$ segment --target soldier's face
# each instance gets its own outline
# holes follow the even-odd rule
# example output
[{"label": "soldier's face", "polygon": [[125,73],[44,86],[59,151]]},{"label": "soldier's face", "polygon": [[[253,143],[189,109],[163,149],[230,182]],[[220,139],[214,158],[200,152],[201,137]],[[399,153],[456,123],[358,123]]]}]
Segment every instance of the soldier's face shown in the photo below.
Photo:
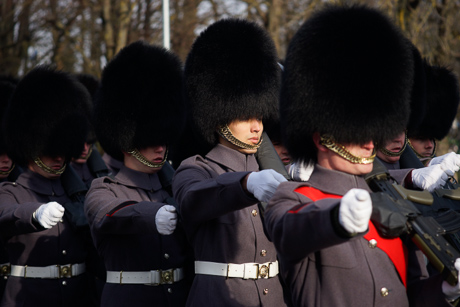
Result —
[{"label": "soldier's face", "polygon": [[[163,160],[166,152],[166,148],[165,144],[160,146],[152,146],[141,149],[139,151],[148,161],[154,164],[160,164]],[[143,164],[130,154],[124,152],[124,162],[125,166],[129,168],[140,172],[147,173],[151,174],[156,173],[162,168],[154,168],[150,167]]]},{"label": "soldier's face", "polygon": [[86,143],[85,141],[83,150],[82,152],[78,158],[73,161],[76,163],[80,163],[78,164],[86,163],[87,159],[88,159],[91,152],[91,150],[92,144]]},{"label": "soldier's face", "polygon": [[427,138],[423,139],[415,138],[410,138],[410,141],[412,145],[417,153],[424,157],[429,157],[433,154],[434,146],[434,140],[432,139]]},{"label": "soldier's face", "polygon": [[[234,137],[243,142],[250,145],[255,145],[259,143],[263,130],[263,125],[261,120],[255,119],[251,119],[244,121],[236,120],[231,122],[228,126]],[[221,143],[226,146],[234,149],[240,152],[247,154],[252,154],[258,151],[255,149],[243,149],[234,145],[227,141],[221,138]]]},{"label": "soldier's face", "polygon": [[274,141],[272,141],[272,143],[277,153],[284,165],[289,165],[287,164],[291,163],[291,158],[288,152],[286,147],[280,142]]},{"label": "soldier's face", "polygon": [[[65,162],[65,158],[62,156],[51,157],[49,156],[39,156],[40,159],[45,165],[54,170],[59,170],[64,166]],[[51,179],[55,179],[60,177],[60,174],[55,174],[49,173],[44,170],[32,161],[32,162],[29,163],[29,169],[37,173],[46,178]]]},{"label": "soldier's face", "polygon": [[[8,172],[11,168],[13,163],[12,162],[12,161],[5,152],[4,154],[0,154],[0,171],[4,172]],[[0,179],[4,179],[9,175],[1,175],[0,173]]]},{"label": "soldier's face", "polygon": [[[326,168],[343,172],[354,175],[362,175],[367,174],[371,172],[373,168],[373,164],[358,164],[352,163],[320,144],[319,140],[319,136],[316,132],[314,136],[314,141],[318,150],[318,164]],[[371,141],[362,145],[352,144],[341,144],[352,154],[357,157],[368,158],[372,156],[374,148],[374,143]]]},{"label": "soldier's face", "polygon": [[[397,153],[398,152],[403,148],[405,141],[405,132],[403,132],[397,136],[393,139],[389,141],[385,144],[385,149],[389,150],[389,151]],[[393,156],[395,157],[388,156],[384,154],[380,151],[377,151],[377,156],[382,160],[388,163],[395,163],[399,161],[400,157],[401,156]]]}]

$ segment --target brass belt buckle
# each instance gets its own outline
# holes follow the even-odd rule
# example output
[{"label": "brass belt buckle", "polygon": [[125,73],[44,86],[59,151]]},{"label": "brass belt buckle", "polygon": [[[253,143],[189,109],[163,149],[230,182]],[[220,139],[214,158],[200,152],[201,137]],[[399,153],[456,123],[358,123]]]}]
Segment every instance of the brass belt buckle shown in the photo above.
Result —
[{"label": "brass belt buckle", "polygon": [[258,277],[261,278],[268,279],[269,275],[269,266],[265,265],[260,265],[262,266],[257,265],[259,266],[258,271]]},{"label": "brass belt buckle", "polygon": [[59,273],[59,278],[68,278],[72,277],[72,264],[68,265],[60,266],[62,265],[57,265]]},{"label": "brass belt buckle", "polygon": [[9,276],[11,272],[11,265],[9,264],[5,264],[0,267],[0,276]]},{"label": "brass belt buckle", "polygon": [[174,278],[173,269],[168,269],[170,270],[162,270],[160,271],[161,277],[161,284],[171,284],[174,282]]}]

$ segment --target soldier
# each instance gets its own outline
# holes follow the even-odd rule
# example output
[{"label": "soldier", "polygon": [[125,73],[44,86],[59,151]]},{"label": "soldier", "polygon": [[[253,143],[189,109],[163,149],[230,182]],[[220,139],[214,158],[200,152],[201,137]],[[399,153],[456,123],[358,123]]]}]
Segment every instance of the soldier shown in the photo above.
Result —
[{"label": "soldier", "polygon": [[173,190],[186,232],[195,252],[195,278],[187,304],[189,306],[284,306],[283,292],[278,273],[278,264],[274,247],[265,235],[258,203],[269,199],[280,182],[285,181],[284,177],[272,170],[260,170],[254,155],[262,141],[263,121],[277,117],[280,74],[275,47],[266,31],[252,22],[235,19],[223,19],[211,25],[196,39],[188,56],[185,67],[186,87],[192,120],[198,132],[196,152],[204,152],[204,155],[195,155],[184,160],[177,170],[173,182]]},{"label": "soldier", "polygon": [[[439,275],[426,280],[427,274],[422,254],[411,241],[406,242],[405,238],[381,239],[370,221],[372,203],[367,184],[362,176],[372,170],[375,153],[375,142],[391,139],[406,128],[409,109],[409,100],[413,77],[412,56],[406,40],[395,26],[381,12],[361,6],[330,6],[312,15],[300,28],[289,45],[282,85],[280,106],[282,130],[289,151],[296,161],[315,162],[315,167],[308,182],[282,182],[265,210],[265,223],[268,234],[277,248],[283,275],[291,289],[294,306],[407,306],[412,305],[449,306],[448,299],[456,299],[460,294],[458,287],[443,283]],[[460,261],[455,266],[460,268]]]},{"label": "soldier", "polygon": [[440,140],[447,136],[457,113],[460,97],[458,80],[455,74],[445,67],[425,64],[427,94],[426,105],[426,112],[422,122],[416,129],[408,130],[409,144],[421,161],[426,165],[432,165],[440,162],[440,157],[432,163],[430,163],[436,152],[436,140]]},{"label": "soldier", "polygon": [[168,204],[173,196],[167,191],[161,175],[166,163],[168,149],[182,132],[184,118],[183,66],[177,56],[167,50],[140,41],[131,44],[121,50],[105,67],[102,75],[100,91],[95,104],[95,130],[102,147],[113,157],[125,161],[116,176],[99,178],[94,180],[86,198],[85,210],[98,252],[104,260],[107,271],[107,278],[102,295],[101,306],[184,306],[193,275],[191,253],[174,206]]},{"label": "soldier", "polygon": [[88,290],[87,276],[85,272],[87,255],[85,237],[71,222],[65,209],[70,200],[61,183],[60,177],[71,158],[79,156],[88,130],[88,112],[89,94],[83,86],[70,75],[45,66],[41,66],[34,69],[21,79],[16,88],[6,112],[5,121],[5,141],[8,153],[15,162],[23,166],[24,171],[15,182],[4,182],[0,188],[0,233],[6,244],[11,264],[11,275],[8,280],[1,306],[88,306],[87,294]]}]

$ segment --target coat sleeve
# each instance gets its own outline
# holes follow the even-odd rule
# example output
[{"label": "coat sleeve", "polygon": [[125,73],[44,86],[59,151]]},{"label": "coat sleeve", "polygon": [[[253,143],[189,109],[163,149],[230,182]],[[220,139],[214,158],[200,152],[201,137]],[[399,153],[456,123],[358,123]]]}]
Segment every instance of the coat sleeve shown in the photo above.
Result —
[{"label": "coat sleeve", "polygon": [[[306,257],[310,254],[325,248],[342,243],[350,239],[340,236],[337,232],[332,220],[332,211],[340,204],[340,199],[336,199],[328,198],[320,200],[314,202],[307,197],[294,191],[298,184],[294,182],[285,182],[280,184],[276,192],[269,202],[264,217],[268,235],[275,245],[278,253],[288,261],[296,262]],[[352,240],[363,236],[359,235],[351,239]]]},{"label": "coat sleeve", "polygon": [[33,220],[33,213],[43,204],[38,202],[29,202],[20,204],[11,189],[15,189],[13,186],[10,190],[9,185],[5,184],[0,189],[0,233],[4,238],[22,234],[36,232],[44,230],[46,228],[41,227],[37,222]]},{"label": "coat sleeve", "polygon": [[176,202],[178,203],[181,216],[184,222],[189,223],[196,224],[208,221],[233,211],[241,209],[256,204],[258,200],[248,195],[242,188],[241,181],[249,172],[230,172],[219,175],[214,171],[203,163],[187,160],[185,160],[177,170],[173,179],[173,192]]},{"label": "coat sleeve", "polygon": [[94,180],[90,189],[87,194],[84,207],[86,216],[92,231],[99,233],[122,234],[133,234],[149,232],[158,232],[156,227],[155,218],[157,211],[166,204],[157,202],[142,201],[138,202],[134,200],[126,198],[117,194],[111,187],[112,184],[104,182],[104,178],[99,178]]}]

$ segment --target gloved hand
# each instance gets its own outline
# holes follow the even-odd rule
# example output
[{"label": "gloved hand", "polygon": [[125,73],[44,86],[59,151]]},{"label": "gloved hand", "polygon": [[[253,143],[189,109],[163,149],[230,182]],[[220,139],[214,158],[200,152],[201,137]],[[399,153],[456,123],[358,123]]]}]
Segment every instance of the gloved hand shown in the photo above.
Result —
[{"label": "gloved hand", "polygon": [[54,202],[49,202],[40,206],[33,214],[33,218],[41,225],[45,228],[49,229],[56,225],[60,221],[64,214],[65,210],[59,203],[52,201]]},{"label": "gloved hand", "polygon": [[428,166],[430,166],[439,164],[443,167],[442,168],[449,176],[453,176],[460,168],[460,155],[453,152],[446,154],[439,157],[436,157],[431,160]]},{"label": "gloved hand", "polygon": [[441,164],[436,164],[438,165],[434,165],[418,169],[414,169],[412,172],[412,181],[415,186],[424,190],[427,190],[432,193],[435,189],[440,187],[444,185],[448,179],[448,174],[444,170]]},{"label": "gloved hand", "polygon": [[343,197],[340,204],[338,217],[340,225],[348,232],[352,234],[363,232],[367,230],[372,211],[372,203],[370,195],[368,191],[361,189],[350,189]]},{"label": "gloved hand", "polygon": [[[443,281],[442,286],[442,291],[448,301],[453,301],[460,297],[460,274],[458,274],[459,278],[456,285],[454,286],[450,285],[447,281]],[[454,264],[455,267],[457,271],[460,271],[460,258],[457,258]]]},{"label": "gloved hand", "polygon": [[247,181],[247,190],[257,199],[262,202],[267,202],[272,197],[278,186],[281,182],[288,181],[282,175],[272,169],[268,169],[257,172],[253,172],[249,174]]},{"label": "gloved hand", "polygon": [[174,206],[168,205],[163,205],[158,211],[156,215],[155,220],[156,226],[159,233],[165,235],[169,235],[173,233],[176,227],[177,223],[177,216],[176,209]]}]

